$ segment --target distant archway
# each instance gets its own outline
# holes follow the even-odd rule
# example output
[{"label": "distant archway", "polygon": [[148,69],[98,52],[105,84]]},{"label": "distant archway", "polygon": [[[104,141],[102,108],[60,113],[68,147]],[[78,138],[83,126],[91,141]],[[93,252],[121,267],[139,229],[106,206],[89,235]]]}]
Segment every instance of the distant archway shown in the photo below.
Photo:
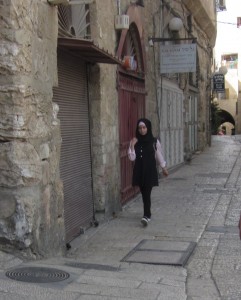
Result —
[{"label": "distant archway", "polygon": [[235,134],[235,121],[232,115],[228,112],[224,110],[220,110],[219,115],[219,127],[223,129],[221,130],[225,133],[223,134],[231,135]]},{"label": "distant archway", "polygon": [[219,113],[220,120],[220,124],[218,125],[220,125],[226,122],[233,124],[234,128],[235,126],[235,121],[233,117],[230,113],[226,111],[221,109]]}]

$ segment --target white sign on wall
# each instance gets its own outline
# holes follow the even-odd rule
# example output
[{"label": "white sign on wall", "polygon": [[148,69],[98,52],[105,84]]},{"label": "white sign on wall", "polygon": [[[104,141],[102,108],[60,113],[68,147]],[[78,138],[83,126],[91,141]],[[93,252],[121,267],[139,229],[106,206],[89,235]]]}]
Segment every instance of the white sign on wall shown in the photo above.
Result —
[{"label": "white sign on wall", "polygon": [[161,74],[168,73],[183,73],[196,72],[196,44],[180,44],[178,45],[162,45],[160,51],[160,72]]}]

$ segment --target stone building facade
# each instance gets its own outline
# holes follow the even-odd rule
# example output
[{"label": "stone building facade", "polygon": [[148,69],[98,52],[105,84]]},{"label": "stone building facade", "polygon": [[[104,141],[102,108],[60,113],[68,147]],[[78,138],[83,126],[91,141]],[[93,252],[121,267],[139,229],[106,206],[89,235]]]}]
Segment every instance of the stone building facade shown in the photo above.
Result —
[{"label": "stone building facade", "polygon": [[[43,257],[64,252],[66,243],[98,221],[97,212],[103,212],[107,219],[121,210],[122,206],[138,191],[131,191],[130,181],[131,164],[127,166],[126,149],[129,140],[133,133],[136,119],[144,115],[152,120],[154,133],[162,139],[169,165],[174,167],[182,162],[191,152],[204,149],[209,142],[210,129],[209,120],[210,79],[212,51],[216,34],[214,1],[197,1],[185,0],[181,2],[162,0],[129,1],[99,0],[94,1],[88,5],[73,6],[66,15],[73,17],[80,8],[78,16],[85,16],[84,34],[77,31],[69,18],[63,24],[71,23],[69,27],[64,28],[60,26],[60,7],[50,5],[46,0],[3,0],[0,4],[1,17],[0,22],[0,106],[0,171],[0,243],[2,247],[21,250],[29,256]],[[159,59],[160,43],[150,47],[148,37],[173,37],[167,25],[172,16],[181,18],[184,26],[177,37],[197,38],[198,68],[195,74],[160,75]],[[130,29],[115,29],[114,19],[117,14],[129,15]],[[162,116],[166,114],[165,107],[173,108],[172,140],[167,140],[170,135],[168,124],[163,123]],[[132,57],[137,66],[124,68],[124,60]],[[192,106],[198,112],[192,125]],[[195,147],[189,145],[193,143],[191,127],[195,133]],[[173,96],[176,100],[168,106],[166,100],[171,101]],[[183,149],[176,148],[182,140]]]},{"label": "stone building facade", "polygon": [[[27,1],[1,1],[0,6],[1,15],[0,26],[1,51],[0,66],[0,93],[1,113],[0,174],[0,227],[1,245],[12,245],[19,249],[31,249],[32,255],[45,255],[46,249],[49,255],[53,250],[64,248],[63,188],[59,175],[59,163],[61,139],[59,123],[55,106],[52,102],[52,91],[53,85],[57,84],[57,72],[56,55],[58,26],[56,10],[51,9],[42,1]],[[56,244],[56,249],[45,246]]]},{"label": "stone building facade", "polygon": [[240,18],[241,4],[232,0],[228,0],[224,8],[218,12],[217,18],[218,22],[217,29],[218,32],[215,47],[215,73],[222,73],[225,77],[225,93],[218,93],[214,90],[213,96],[213,100],[218,103],[219,107],[222,111],[222,118],[219,125],[226,129],[226,134],[233,134],[231,133],[240,134],[241,132],[241,120],[240,116],[241,110],[241,67],[239,61],[241,50],[238,42],[241,37],[240,26],[238,22],[239,18]]}]

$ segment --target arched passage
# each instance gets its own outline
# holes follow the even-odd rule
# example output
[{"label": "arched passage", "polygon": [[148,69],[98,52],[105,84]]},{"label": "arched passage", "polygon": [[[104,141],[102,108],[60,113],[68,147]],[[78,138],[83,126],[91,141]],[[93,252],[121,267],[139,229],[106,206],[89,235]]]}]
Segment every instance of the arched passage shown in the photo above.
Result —
[{"label": "arched passage", "polygon": [[220,120],[220,124],[218,125],[222,125],[223,123],[228,122],[234,125],[232,126],[235,126],[235,121],[233,117],[230,113],[225,110],[221,109],[219,113]]},{"label": "arched passage", "polygon": [[235,134],[235,121],[233,117],[230,113],[225,110],[221,109],[218,114],[219,118],[218,117],[219,121],[218,125],[220,129],[221,127],[222,129],[222,131],[226,134]]}]

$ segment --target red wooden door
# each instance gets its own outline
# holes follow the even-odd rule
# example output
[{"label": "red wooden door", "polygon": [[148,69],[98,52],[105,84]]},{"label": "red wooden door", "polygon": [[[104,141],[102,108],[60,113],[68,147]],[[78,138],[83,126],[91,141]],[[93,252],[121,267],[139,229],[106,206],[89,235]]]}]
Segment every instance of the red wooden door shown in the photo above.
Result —
[{"label": "red wooden door", "polygon": [[145,87],[144,80],[138,79],[134,77],[122,75],[120,72],[119,77],[119,122],[120,144],[120,154],[121,176],[121,201],[122,205],[135,196],[139,192],[139,188],[132,188],[132,179],[133,163],[128,158],[127,152],[129,147],[129,143],[132,137],[136,136],[135,135],[136,124],[138,119],[145,116]]}]

